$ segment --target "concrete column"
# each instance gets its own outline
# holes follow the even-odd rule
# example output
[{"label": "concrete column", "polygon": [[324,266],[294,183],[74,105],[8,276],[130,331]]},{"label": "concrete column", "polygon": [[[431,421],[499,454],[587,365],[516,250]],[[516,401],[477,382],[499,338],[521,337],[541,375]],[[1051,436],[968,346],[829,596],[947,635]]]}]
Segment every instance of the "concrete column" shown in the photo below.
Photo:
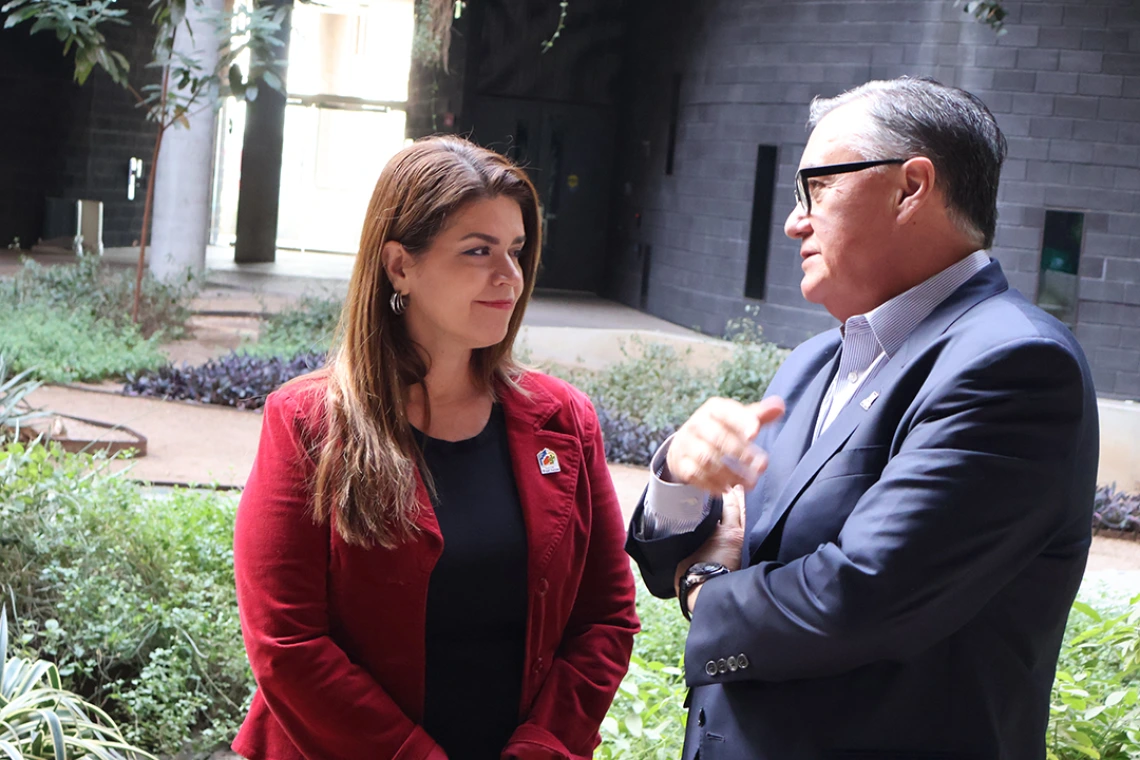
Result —
[{"label": "concrete column", "polygon": [[[286,99],[284,95],[267,86],[261,85],[256,100],[247,104],[236,227],[235,262],[241,263],[273,262],[275,258],[277,233]],[[285,45],[278,53],[279,58],[287,59],[290,25],[285,23],[279,35]],[[272,0],[272,5],[292,5],[291,0]]]},{"label": "concrete column", "polygon": [[[153,174],[155,186],[151,241],[147,254],[149,270],[158,278],[169,281],[183,277],[189,272],[198,276],[204,271],[210,221],[212,172],[216,131],[216,92],[204,93],[188,114],[189,128],[177,125],[168,128],[164,136],[156,169]],[[209,71],[216,67],[218,43],[212,25],[202,15],[222,12],[223,0],[202,0],[202,8],[193,2],[186,2],[186,19],[175,36],[175,52],[198,58]]]}]

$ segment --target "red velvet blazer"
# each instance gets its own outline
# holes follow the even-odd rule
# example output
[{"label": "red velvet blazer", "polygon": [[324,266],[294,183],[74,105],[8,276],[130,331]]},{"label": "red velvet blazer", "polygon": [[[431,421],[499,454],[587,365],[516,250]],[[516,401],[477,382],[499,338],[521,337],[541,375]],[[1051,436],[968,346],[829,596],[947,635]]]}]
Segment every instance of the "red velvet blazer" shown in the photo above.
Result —
[{"label": "red velvet blazer", "polygon": [[[294,382],[267,397],[258,453],[236,517],[234,566],[244,640],[258,690],[232,749],[251,760],[443,759],[445,754],[419,724],[424,703],[425,619],[429,577],[444,545],[425,487],[419,481],[420,534],[394,550],[348,546],[328,524],[318,525],[310,518],[312,443],[321,439],[325,382],[318,374]],[[605,460],[598,419],[586,396],[562,381],[532,372],[521,380],[531,398],[505,388],[501,393],[510,450],[528,538],[528,614],[525,673],[517,728],[502,757],[588,759],[599,741],[598,728],[626,671],[637,626],[631,568],[623,551],[624,525]],[[537,456],[544,448],[556,452],[560,472],[542,475]]]}]

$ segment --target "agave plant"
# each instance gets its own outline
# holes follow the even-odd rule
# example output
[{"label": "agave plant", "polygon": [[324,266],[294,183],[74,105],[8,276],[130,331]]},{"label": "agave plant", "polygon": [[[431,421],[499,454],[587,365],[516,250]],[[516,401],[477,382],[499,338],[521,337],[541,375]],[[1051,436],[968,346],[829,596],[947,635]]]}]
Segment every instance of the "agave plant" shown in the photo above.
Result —
[{"label": "agave plant", "polygon": [[62,687],[59,672],[54,663],[7,657],[8,636],[6,606],[0,613],[0,663],[4,664],[0,683],[0,757],[9,760],[66,760],[82,758],[95,758],[99,760],[156,760],[152,755],[128,744],[111,718],[102,710]]},{"label": "agave plant", "polygon": [[20,426],[30,420],[46,416],[45,412],[27,409],[26,405],[20,406],[26,396],[39,387],[42,383],[31,378],[31,368],[8,378],[9,367],[3,355],[0,353],[0,442],[5,438],[5,433],[10,429],[14,437],[19,437]]}]

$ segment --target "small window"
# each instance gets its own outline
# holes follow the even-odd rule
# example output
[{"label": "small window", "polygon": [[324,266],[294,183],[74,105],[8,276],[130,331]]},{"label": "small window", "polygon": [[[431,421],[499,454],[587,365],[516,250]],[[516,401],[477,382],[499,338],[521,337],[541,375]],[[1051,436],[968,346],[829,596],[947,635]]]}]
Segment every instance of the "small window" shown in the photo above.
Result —
[{"label": "small window", "polygon": [[760,300],[764,299],[768,264],[770,230],[772,219],[772,207],[775,195],[775,185],[777,170],[777,147],[772,145],[759,145],[757,158],[747,266],[744,295],[748,298]]},{"label": "small window", "polygon": [[1077,313],[1080,257],[1083,231],[1083,213],[1051,210],[1046,212],[1043,237],[1037,300],[1040,307],[1067,325],[1075,325]]},{"label": "small window", "polygon": [[674,74],[672,78],[668,140],[666,154],[665,175],[673,175],[675,150],[678,130],[680,104],[681,74]]}]

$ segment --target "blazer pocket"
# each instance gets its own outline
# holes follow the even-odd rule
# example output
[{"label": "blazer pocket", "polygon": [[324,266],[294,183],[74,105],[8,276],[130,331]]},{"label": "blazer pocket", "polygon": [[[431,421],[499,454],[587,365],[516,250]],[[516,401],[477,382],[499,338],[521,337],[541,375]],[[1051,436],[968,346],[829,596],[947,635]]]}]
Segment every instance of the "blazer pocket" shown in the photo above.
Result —
[{"label": "blazer pocket", "polygon": [[873,445],[841,450],[831,457],[817,473],[814,483],[833,478],[857,475],[880,475],[889,460],[889,447],[885,445]]},{"label": "blazer pocket", "polygon": [[725,739],[722,735],[711,732],[706,732],[702,734],[698,751],[693,760],[721,760],[727,757],[727,753],[725,747]]}]

